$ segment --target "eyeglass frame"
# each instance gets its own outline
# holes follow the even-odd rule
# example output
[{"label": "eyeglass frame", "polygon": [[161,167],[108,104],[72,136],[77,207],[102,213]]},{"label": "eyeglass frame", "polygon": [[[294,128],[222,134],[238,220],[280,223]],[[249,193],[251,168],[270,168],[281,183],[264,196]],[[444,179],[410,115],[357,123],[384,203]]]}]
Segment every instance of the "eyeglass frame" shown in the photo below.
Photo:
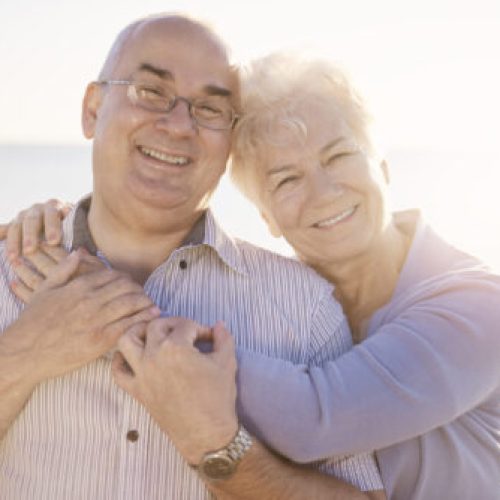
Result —
[{"label": "eyeglass frame", "polygon": [[[127,88],[127,96],[132,103],[137,106],[148,111],[167,114],[171,112],[179,101],[184,101],[188,107],[188,111],[192,121],[198,126],[212,130],[220,131],[227,130],[232,130],[240,116],[231,105],[231,120],[227,127],[222,128],[218,127],[215,128],[198,122],[197,117],[193,114],[192,110],[195,103],[191,99],[172,93],[172,99],[168,108],[164,110],[155,110],[146,108],[135,102],[133,97],[129,94],[130,90]],[[97,85],[121,85],[131,87],[141,84],[146,84],[145,82],[126,80],[99,80],[92,82]]]}]

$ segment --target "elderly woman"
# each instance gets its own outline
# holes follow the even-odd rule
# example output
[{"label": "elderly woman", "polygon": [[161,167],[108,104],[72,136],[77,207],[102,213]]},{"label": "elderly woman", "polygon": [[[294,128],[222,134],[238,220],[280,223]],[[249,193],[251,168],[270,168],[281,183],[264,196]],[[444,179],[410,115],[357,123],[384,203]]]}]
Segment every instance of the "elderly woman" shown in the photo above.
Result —
[{"label": "elderly woman", "polygon": [[322,366],[299,366],[253,353],[238,351],[239,371],[239,413],[245,426],[277,451],[297,462],[304,462],[375,449],[388,497],[395,500],[500,499],[500,337],[497,332],[500,321],[500,279],[474,258],[447,244],[425,224],[418,212],[391,213],[387,200],[388,167],[379,155],[370,132],[370,118],[360,97],[339,69],[327,63],[275,55],[255,62],[244,76],[242,94],[244,115],[236,127],[231,175],[244,194],[258,206],[273,235],[283,235],[303,261],[333,284],[335,297],[342,303],[357,345],[343,356]]},{"label": "elderly woman", "polygon": [[[375,449],[389,499],[499,499],[500,495],[500,341],[499,329],[500,281],[477,260],[446,243],[427,226],[417,211],[392,213],[387,202],[388,171],[372,140],[369,116],[360,97],[339,69],[329,64],[277,55],[254,62],[243,81],[243,107],[245,114],[237,126],[232,163],[232,177],[244,194],[256,204],[274,236],[283,235],[299,258],[334,285],[334,294],[344,307],[357,346],[338,360],[319,367],[300,367],[247,353],[239,353],[240,403],[245,422],[270,445],[295,461],[312,461],[329,456]],[[251,413],[256,399],[268,412]],[[273,434],[260,434],[257,430],[273,428]],[[279,418],[280,426],[268,425]]]}]

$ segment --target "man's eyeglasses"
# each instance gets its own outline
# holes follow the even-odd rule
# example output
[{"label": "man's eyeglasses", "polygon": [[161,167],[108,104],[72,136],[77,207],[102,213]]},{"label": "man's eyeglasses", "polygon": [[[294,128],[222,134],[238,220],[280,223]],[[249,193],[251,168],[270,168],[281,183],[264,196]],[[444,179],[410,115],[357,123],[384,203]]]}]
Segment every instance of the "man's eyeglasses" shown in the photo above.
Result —
[{"label": "man's eyeglasses", "polygon": [[191,100],[184,97],[178,96],[168,89],[163,87],[147,83],[136,82],[125,80],[104,80],[95,82],[102,85],[120,85],[127,86],[127,96],[132,103],[145,110],[161,113],[168,113],[174,108],[178,101],[183,101],[187,104],[190,115],[196,124],[203,127],[215,130],[227,130],[232,128],[238,118],[228,99],[222,96],[208,96]]}]

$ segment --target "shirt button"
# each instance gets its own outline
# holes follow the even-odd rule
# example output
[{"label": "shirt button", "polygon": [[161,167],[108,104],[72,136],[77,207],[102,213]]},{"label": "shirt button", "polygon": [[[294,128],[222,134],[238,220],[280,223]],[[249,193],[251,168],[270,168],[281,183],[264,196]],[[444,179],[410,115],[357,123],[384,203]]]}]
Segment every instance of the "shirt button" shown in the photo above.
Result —
[{"label": "shirt button", "polygon": [[132,442],[136,442],[138,440],[139,436],[139,434],[137,430],[129,430],[126,436],[128,441]]},{"label": "shirt button", "polygon": [[179,265],[180,269],[184,270],[186,269],[188,265],[186,260],[181,260],[179,263]]}]

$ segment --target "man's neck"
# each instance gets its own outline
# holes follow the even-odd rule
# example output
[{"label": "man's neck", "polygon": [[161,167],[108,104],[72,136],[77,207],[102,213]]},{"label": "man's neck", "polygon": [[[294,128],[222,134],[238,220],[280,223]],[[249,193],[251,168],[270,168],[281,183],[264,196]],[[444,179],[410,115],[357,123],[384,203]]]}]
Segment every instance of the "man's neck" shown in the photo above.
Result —
[{"label": "man's neck", "polygon": [[113,268],[126,272],[138,283],[144,284],[153,271],[170,256],[172,252],[182,244],[203,212],[195,213],[184,221],[180,222],[178,217],[169,222],[168,214],[151,214],[145,223],[138,217],[125,220],[105,208],[96,200],[92,200],[88,216],[88,225],[96,246],[105,256]]}]

